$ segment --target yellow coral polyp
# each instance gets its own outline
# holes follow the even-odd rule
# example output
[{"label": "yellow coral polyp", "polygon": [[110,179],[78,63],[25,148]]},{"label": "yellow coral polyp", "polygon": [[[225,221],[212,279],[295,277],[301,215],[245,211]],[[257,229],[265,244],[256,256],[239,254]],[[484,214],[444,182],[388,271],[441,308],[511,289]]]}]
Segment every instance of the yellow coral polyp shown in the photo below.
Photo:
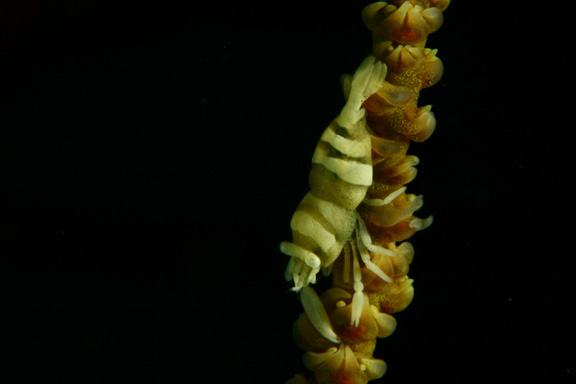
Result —
[{"label": "yellow coral polyp", "polygon": [[414,6],[409,2],[405,2],[397,9],[382,20],[382,22],[373,30],[383,38],[387,38],[396,42],[402,45],[416,44],[426,39],[431,30],[431,26],[428,24],[427,19],[422,16],[423,8],[420,6]]}]

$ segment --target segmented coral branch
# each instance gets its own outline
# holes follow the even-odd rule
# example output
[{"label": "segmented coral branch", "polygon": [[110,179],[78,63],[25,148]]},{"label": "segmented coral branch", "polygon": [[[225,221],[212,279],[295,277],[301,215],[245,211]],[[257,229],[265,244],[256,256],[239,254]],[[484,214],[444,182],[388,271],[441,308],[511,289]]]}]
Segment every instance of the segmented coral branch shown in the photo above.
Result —
[{"label": "segmented coral branch", "polygon": [[[286,270],[286,279],[294,281],[294,290],[299,292],[304,310],[294,325],[294,334],[297,344],[306,351],[303,364],[315,374],[310,378],[297,374],[288,384],[325,383],[360,384],[383,376],[387,367],[385,362],[372,356],[378,339],[389,336],[396,329],[396,321],[391,314],[405,309],[412,301],[414,289],[407,275],[414,253],[412,245],[404,240],[431,224],[432,218],[420,219],[412,214],[422,206],[422,197],[406,193],[406,185],[415,178],[418,158],[407,154],[410,141],[421,142],[430,137],[437,125],[430,106],[418,107],[417,102],[420,90],[438,83],[443,73],[443,64],[436,56],[437,51],[425,48],[428,35],[441,28],[444,12],[451,0],[394,0],[370,4],[362,12],[363,21],[373,36],[372,55],[365,59],[353,75],[344,77],[343,88],[347,101],[340,114],[323,133],[313,156],[309,191],[294,213],[291,224],[293,238],[291,242],[281,242],[280,250],[291,257]],[[311,286],[320,271],[332,277],[332,287],[319,296]]]}]

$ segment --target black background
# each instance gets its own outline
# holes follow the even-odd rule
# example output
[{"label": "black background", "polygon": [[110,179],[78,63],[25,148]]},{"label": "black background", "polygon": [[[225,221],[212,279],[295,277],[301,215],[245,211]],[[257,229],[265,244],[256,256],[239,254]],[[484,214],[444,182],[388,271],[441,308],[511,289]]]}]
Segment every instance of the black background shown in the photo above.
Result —
[{"label": "black background", "polygon": [[[279,242],[290,238],[289,219],[296,205],[307,190],[308,163],[319,135],[343,105],[338,76],[352,71],[370,51],[370,36],[358,17],[366,2],[332,3],[292,2],[279,3],[217,2],[209,6],[166,1],[156,3],[54,0],[1,1],[0,12],[0,286],[0,348],[7,353],[1,373],[7,383],[280,383],[304,369],[300,351],[291,339],[291,325],[302,309],[282,274],[287,259],[276,250]],[[504,9],[497,3],[454,1],[445,13],[445,25],[428,39],[446,66],[442,82],[422,92],[421,104],[433,104],[439,126],[428,142],[413,145],[409,152],[420,157],[419,173],[407,191],[426,196],[420,217],[434,214],[435,224],[412,238],[417,253],[409,276],[415,279],[416,297],[408,309],[398,315],[397,333],[379,343],[375,355],[389,364],[383,383],[460,383],[512,379],[528,383],[572,383],[576,374],[573,328],[576,318],[574,305],[573,174],[573,23],[559,2],[528,2]]]}]

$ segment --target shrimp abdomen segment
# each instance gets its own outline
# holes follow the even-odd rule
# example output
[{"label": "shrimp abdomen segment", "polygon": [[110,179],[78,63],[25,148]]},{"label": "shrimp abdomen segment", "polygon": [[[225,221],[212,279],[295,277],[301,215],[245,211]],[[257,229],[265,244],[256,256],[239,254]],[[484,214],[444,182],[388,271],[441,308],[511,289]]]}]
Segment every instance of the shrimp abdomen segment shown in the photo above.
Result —
[{"label": "shrimp abdomen segment", "polygon": [[349,238],[353,231],[356,218],[356,212],[351,210],[346,209],[337,204],[316,197],[309,191],[299,205],[291,220],[291,226],[293,238],[293,242],[313,252],[321,258],[323,268],[331,265],[341,252],[345,243]]}]

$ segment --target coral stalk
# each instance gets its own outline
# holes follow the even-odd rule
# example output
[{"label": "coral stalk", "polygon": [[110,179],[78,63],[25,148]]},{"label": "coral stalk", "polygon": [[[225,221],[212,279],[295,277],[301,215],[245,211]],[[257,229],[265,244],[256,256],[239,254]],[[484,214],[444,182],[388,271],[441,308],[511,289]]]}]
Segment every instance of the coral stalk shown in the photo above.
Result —
[{"label": "coral stalk", "polygon": [[[383,376],[387,367],[385,362],[372,356],[378,339],[389,336],[396,329],[396,321],[392,314],[407,308],[414,295],[413,281],[407,275],[414,256],[413,246],[405,240],[431,224],[432,218],[420,219],[412,214],[422,206],[422,197],[406,193],[406,186],[415,176],[418,157],[406,155],[410,142],[422,142],[429,138],[437,125],[430,106],[418,107],[419,90],[436,84],[442,76],[443,66],[435,51],[425,47],[428,35],[439,29],[443,21],[443,13],[451,0],[396,0],[371,4],[362,11],[362,18],[373,39],[372,55],[364,60],[353,76],[344,77],[343,86],[347,102],[341,113],[325,131],[314,154],[310,182],[311,190],[298,206],[291,223],[293,240],[281,244],[281,251],[291,257],[286,272],[286,278],[294,281],[294,290],[300,292],[304,311],[295,323],[293,331],[296,342],[304,351],[304,365],[314,373],[310,379],[298,374],[287,384],[323,383],[344,384],[361,384]],[[319,271],[332,276],[332,287],[318,296],[311,287]]]}]

